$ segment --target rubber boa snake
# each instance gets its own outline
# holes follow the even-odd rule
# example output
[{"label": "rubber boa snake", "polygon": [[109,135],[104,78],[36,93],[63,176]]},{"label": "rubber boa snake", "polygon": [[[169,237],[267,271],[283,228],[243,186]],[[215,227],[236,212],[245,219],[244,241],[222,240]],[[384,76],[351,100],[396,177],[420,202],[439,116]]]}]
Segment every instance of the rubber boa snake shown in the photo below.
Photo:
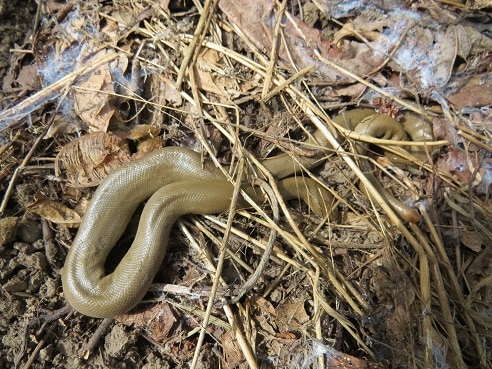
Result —
[{"label": "rubber boa snake", "polygon": [[[63,290],[66,298],[73,308],[83,314],[97,318],[110,317],[126,312],[132,308],[144,297],[164,259],[171,228],[178,218],[186,214],[210,214],[226,212],[229,208],[234,187],[211,161],[203,160],[200,154],[185,148],[165,147],[124,165],[110,173],[101,183],[95,192],[61,271]],[[320,164],[325,156],[320,152],[311,157],[301,156],[295,162],[287,152],[264,160],[262,164],[279,180],[277,185],[285,200],[299,198],[308,203],[311,210],[318,215],[325,215],[327,211],[325,204],[330,204],[332,195],[310,178],[292,177],[301,167],[312,168]],[[429,123],[405,113],[405,119],[409,122],[407,127],[389,117],[374,113],[373,109],[357,108],[332,118],[335,123],[364,134],[391,140],[405,140],[408,133],[414,141],[432,141],[432,130]],[[123,233],[138,205],[148,199],[143,210],[136,235],[130,248],[112,273],[106,274],[104,265],[110,251]],[[368,177],[387,199],[391,206],[407,221],[416,222],[419,218],[418,213],[386,192],[372,174],[368,173]],[[316,131],[308,142],[324,146],[328,143],[321,134]],[[247,189],[250,185],[245,182],[242,186]]]}]

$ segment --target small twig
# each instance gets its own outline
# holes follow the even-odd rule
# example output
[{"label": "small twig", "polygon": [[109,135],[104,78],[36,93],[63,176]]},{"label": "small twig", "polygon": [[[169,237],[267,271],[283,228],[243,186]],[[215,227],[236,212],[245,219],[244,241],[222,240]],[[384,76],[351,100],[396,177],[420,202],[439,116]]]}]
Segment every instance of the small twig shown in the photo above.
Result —
[{"label": "small twig", "polygon": [[[462,129],[457,130],[457,134],[480,147],[481,147],[492,154],[492,146],[483,142],[479,140],[473,136],[463,131],[465,130]],[[487,138],[483,136],[476,134],[475,136],[482,138],[482,136],[484,140],[487,140]]]},{"label": "small twig", "polygon": [[23,369],[27,369],[30,368],[33,362],[39,353],[39,352],[45,344],[46,342],[46,336],[39,340],[35,348],[29,356],[29,357],[24,366],[23,365]]},{"label": "small twig", "polygon": [[[202,320],[205,315],[205,311],[199,309],[195,306],[191,306],[179,303],[171,299],[166,302],[172,305],[178,309],[183,311],[187,313],[201,318]],[[209,323],[222,328],[228,331],[232,328],[226,321],[219,318],[215,316],[210,316],[210,320]]]},{"label": "small twig", "polygon": [[83,349],[83,355],[82,355],[84,359],[88,359],[94,348],[102,336],[109,326],[113,323],[114,319],[115,318],[105,318],[100,324],[87,343]]},{"label": "small twig", "polygon": [[314,66],[309,66],[297,72],[281,84],[275,87],[269,92],[263,95],[261,99],[262,102],[266,102],[274,96],[278,95],[281,91],[298,79],[303,76],[310,72],[310,71],[314,69]]},{"label": "small twig", "polygon": [[217,0],[206,0],[206,1],[203,7],[203,11],[194,32],[193,38],[186,51],[182,62],[179,70],[175,86],[177,90],[180,90],[186,71],[189,66],[192,59],[196,57],[197,53],[196,50],[201,44],[204,38],[204,31],[209,23],[210,19],[210,15],[213,11],[217,4]]},{"label": "small twig", "polygon": [[279,38],[280,28],[285,10],[286,9],[287,1],[283,0],[279,9],[276,15],[276,20],[274,28],[274,32],[268,67],[266,73],[261,96],[262,100],[264,100],[267,94],[270,87],[272,78],[275,68],[277,61],[279,46]]},{"label": "small twig", "polygon": [[68,318],[74,312],[73,308],[69,305],[67,303],[67,305],[61,308],[54,311],[49,314],[41,316],[39,318],[43,323],[40,328],[36,331],[36,336],[40,336],[42,334],[45,329],[47,324],[51,322],[59,319],[65,316]]},{"label": "small twig", "polygon": [[8,201],[11,195],[17,180],[23,168],[27,165],[37,148],[43,138],[48,131],[52,121],[46,126],[44,131],[36,140],[25,157],[20,165],[15,170],[10,180],[6,191],[4,197],[0,206],[0,216],[2,216],[6,209]]},{"label": "small twig", "polygon": [[[264,271],[269,260],[273,249],[276,238],[276,231],[271,228],[269,239],[266,247],[255,271],[242,286],[234,291],[235,297],[232,297],[230,301],[226,301],[229,305],[237,302],[248,292],[255,286]],[[279,219],[279,209],[275,194],[270,186],[265,182],[263,180],[257,179],[260,187],[264,190],[268,197],[273,214],[273,221],[278,223]]]}]

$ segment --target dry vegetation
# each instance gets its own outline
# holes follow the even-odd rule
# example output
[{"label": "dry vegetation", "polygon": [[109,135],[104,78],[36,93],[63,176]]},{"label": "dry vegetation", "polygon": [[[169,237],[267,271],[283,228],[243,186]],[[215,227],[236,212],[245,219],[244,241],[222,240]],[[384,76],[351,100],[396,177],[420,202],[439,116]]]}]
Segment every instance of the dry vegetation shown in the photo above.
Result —
[{"label": "dry vegetation", "polygon": [[[487,3],[368,1],[363,7],[356,2],[192,1],[141,1],[61,2],[49,0],[40,3],[32,36],[12,48],[9,68],[5,70],[0,117],[1,141],[0,304],[0,366],[7,368],[137,367],[142,368],[191,367],[388,368],[490,368],[492,320],[492,209],[489,190],[492,182],[491,109],[492,28]],[[101,322],[66,309],[58,274],[95,186],[114,168],[165,145],[183,146],[202,152],[220,165],[235,184],[261,171],[260,160],[284,150],[293,156],[308,155],[298,148],[312,129],[320,129],[333,147],[324,148],[325,164],[305,173],[333,192],[341,219],[318,219],[302,203],[282,201],[273,181],[269,181],[270,204],[225,215],[187,217],[177,222],[165,264],[145,302],[134,312]],[[331,116],[358,106],[369,106],[397,118],[407,109],[433,122],[433,140],[400,143],[355,136],[332,122]],[[404,222],[367,181],[355,149],[361,140],[372,144],[367,155],[381,184],[389,191],[419,211],[420,222]],[[264,250],[271,250],[270,261],[253,288],[236,304],[224,304],[260,266]],[[397,164],[380,155],[384,150],[403,152],[404,160]],[[425,147],[425,157],[413,155],[411,146]],[[124,244],[130,243],[136,227],[130,224]]]}]

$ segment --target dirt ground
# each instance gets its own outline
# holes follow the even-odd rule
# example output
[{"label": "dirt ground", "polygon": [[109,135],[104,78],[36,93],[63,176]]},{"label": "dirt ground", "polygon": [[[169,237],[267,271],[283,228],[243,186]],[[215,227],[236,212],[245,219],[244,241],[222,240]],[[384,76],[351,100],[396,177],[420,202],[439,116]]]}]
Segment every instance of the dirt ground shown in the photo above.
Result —
[{"label": "dirt ground", "polygon": [[[213,2],[211,13],[198,1],[13,1],[0,0],[0,196],[0,368],[283,368],[492,368],[492,228],[490,221],[492,214],[492,7],[485,2],[363,1],[317,1],[283,2],[246,0]],[[165,260],[144,300],[133,311],[107,319],[93,319],[71,309],[65,300],[60,273],[92,195],[103,178],[117,167],[165,146],[179,146],[206,153],[207,160],[238,169],[237,156],[263,158],[287,152],[294,157],[316,157],[319,147],[300,145],[320,126],[328,128],[337,144],[323,150],[322,164],[303,172],[336,196],[328,206],[338,209],[322,218],[301,202],[292,200],[276,221],[270,206],[237,211],[225,254],[221,253],[228,215],[185,217],[174,226]],[[404,144],[389,143],[382,134],[353,133],[326,118],[364,106],[393,119],[405,132]],[[132,242],[144,205],[140,206],[106,263],[107,274],[115,268]],[[252,159],[244,161],[247,183],[269,182]],[[228,304],[258,267],[262,273],[236,304]],[[409,220],[406,211],[387,203],[386,193],[391,193],[417,214],[417,220]],[[211,292],[217,266],[222,264],[221,283],[215,295]],[[370,191],[373,176],[384,196],[377,197]],[[409,129],[409,111],[422,118]],[[271,255],[262,267],[262,255],[270,248]],[[283,12],[282,25],[276,26],[277,15]],[[215,301],[210,314],[205,313],[210,300]]]}]

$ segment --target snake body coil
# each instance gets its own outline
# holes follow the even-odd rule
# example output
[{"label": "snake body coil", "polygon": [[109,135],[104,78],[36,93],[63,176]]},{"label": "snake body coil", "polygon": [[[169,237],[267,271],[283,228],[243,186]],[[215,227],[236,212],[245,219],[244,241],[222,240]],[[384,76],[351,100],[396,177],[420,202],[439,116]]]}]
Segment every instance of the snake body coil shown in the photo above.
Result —
[{"label": "snake body coil", "polygon": [[[203,162],[200,154],[184,148],[168,147],[153,152],[142,158],[126,164],[115,170],[102,181],[95,193],[68,255],[61,273],[64,293],[71,306],[83,314],[94,317],[109,317],[126,312],[135,306],[144,296],[164,259],[172,225],[181,216],[187,214],[212,214],[228,211],[234,188],[218,168],[208,161]],[[300,186],[306,189],[299,197],[308,200],[312,210],[319,215],[325,215],[324,203],[330,195],[326,189],[319,190],[314,181],[302,178],[302,185],[288,177],[299,171],[300,165],[310,168],[319,164],[321,155],[307,158],[301,156],[296,164],[287,153],[263,161],[264,166],[279,180],[278,186],[287,201],[298,196]],[[123,233],[138,205],[148,199],[141,216],[136,236],[129,250],[112,273],[106,274],[104,265],[109,253]],[[379,124],[360,125],[364,132],[380,138],[405,139],[389,132],[397,122],[390,118],[376,114]],[[375,115],[372,109],[356,109],[333,119],[342,126],[358,125],[364,119]],[[388,195],[391,205],[408,221],[418,221],[418,215],[414,210]],[[320,134],[315,133],[314,138],[320,146],[328,144]],[[371,126],[377,126],[378,132],[371,132]],[[397,129],[397,135],[406,133]]]}]

